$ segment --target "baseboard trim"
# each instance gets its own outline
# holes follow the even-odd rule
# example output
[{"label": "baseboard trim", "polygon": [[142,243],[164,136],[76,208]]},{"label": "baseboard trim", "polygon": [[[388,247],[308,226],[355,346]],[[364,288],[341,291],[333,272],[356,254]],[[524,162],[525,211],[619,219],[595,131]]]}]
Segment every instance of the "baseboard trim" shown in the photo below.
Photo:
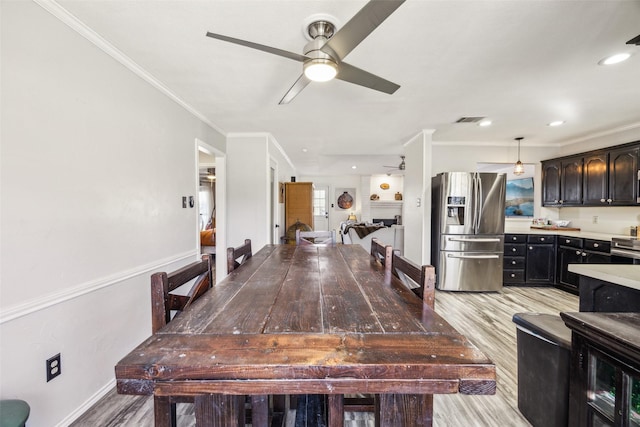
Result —
[{"label": "baseboard trim", "polygon": [[58,423],[55,427],[67,427],[79,418],[86,412],[95,404],[99,401],[116,386],[116,380],[112,379],[95,393],[86,401],[79,407]]},{"label": "baseboard trim", "polygon": [[70,300],[104,288],[116,285],[126,280],[157,270],[161,270],[167,265],[197,256],[197,250],[192,250],[163,259],[109,276],[80,284],[72,288],[65,289],[61,291],[45,295],[5,309],[0,312],[0,325],[30,314]]}]

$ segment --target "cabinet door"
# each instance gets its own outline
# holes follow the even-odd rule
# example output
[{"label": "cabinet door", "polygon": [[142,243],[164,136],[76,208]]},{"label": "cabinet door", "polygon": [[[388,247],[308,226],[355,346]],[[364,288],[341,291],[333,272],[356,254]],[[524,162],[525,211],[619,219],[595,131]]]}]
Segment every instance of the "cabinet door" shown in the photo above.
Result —
[{"label": "cabinet door", "polygon": [[526,262],[526,266],[525,270],[526,274],[526,282],[533,284],[553,284],[555,275],[555,262],[556,258],[555,254],[554,245],[550,244],[530,244],[527,245]]},{"label": "cabinet door", "polygon": [[577,264],[582,263],[583,253],[582,249],[566,247],[560,247],[558,250],[558,283],[574,289],[578,289],[579,275],[568,271],[568,264]]},{"label": "cabinet door", "polygon": [[582,182],[583,178],[582,174],[583,164],[583,158],[579,157],[562,160],[561,179],[561,202],[562,206],[574,206],[582,204]]},{"label": "cabinet door", "polygon": [[601,206],[607,203],[608,195],[608,176],[607,172],[608,162],[608,157],[606,152],[600,152],[589,155],[584,158],[583,178],[583,205]]},{"label": "cabinet door", "polygon": [[638,205],[640,196],[639,183],[640,173],[638,169],[638,160],[640,149],[638,146],[609,151],[609,195],[608,202],[612,205]]},{"label": "cabinet door", "polygon": [[561,165],[560,161],[546,161],[542,163],[542,202],[543,206],[559,206],[561,197],[560,190]]}]

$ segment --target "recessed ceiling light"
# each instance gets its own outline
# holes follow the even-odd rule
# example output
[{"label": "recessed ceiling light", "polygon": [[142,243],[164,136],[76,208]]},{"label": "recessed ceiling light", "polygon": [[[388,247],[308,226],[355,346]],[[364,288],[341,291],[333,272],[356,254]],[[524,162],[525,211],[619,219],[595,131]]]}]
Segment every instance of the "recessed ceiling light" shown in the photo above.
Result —
[{"label": "recessed ceiling light", "polygon": [[302,148],[302,152],[306,153],[307,151],[308,153],[308,149],[306,148]]},{"label": "recessed ceiling light", "polygon": [[493,123],[492,122],[491,120],[483,120],[478,123],[478,126],[485,127],[489,126]]},{"label": "recessed ceiling light", "polygon": [[354,165],[350,168],[355,169],[357,169],[357,167],[358,166]]},{"label": "recessed ceiling light", "polygon": [[553,127],[559,126],[564,124],[565,122],[566,121],[558,120],[557,121],[553,121],[549,123],[548,122],[548,126]]},{"label": "recessed ceiling light", "polygon": [[597,63],[600,65],[611,65],[619,63],[624,61],[630,58],[631,54],[629,53],[619,53],[607,57],[602,59]]}]

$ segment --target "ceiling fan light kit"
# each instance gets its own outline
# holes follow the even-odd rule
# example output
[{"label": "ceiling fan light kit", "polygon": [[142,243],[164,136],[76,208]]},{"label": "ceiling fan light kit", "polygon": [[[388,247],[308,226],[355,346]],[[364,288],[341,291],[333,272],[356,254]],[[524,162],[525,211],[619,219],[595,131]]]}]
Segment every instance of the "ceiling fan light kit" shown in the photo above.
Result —
[{"label": "ceiling fan light kit", "polygon": [[290,102],[312,81],[328,81],[334,78],[392,95],[401,86],[342,61],[355,48],[406,0],[371,0],[354,15],[340,30],[336,31],[336,26],[327,19],[320,18],[310,23],[307,28],[308,35],[312,40],[304,47],[304,54],[299,54],[276,48],[215,33],[207,32],[206,36],[273,54],[303,63],[303,73],[280,100],[279,104],[286,104]]}]

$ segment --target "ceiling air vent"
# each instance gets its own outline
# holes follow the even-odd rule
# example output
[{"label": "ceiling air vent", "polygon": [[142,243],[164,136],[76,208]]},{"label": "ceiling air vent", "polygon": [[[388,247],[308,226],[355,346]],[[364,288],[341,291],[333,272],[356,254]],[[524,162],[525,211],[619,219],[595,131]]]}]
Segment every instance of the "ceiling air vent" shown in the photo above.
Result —
[{"label": "ceiling air vent", "polygon": [[475,123],[479,122],[485,118],[486,117],[461,117],[454,123]]}]

